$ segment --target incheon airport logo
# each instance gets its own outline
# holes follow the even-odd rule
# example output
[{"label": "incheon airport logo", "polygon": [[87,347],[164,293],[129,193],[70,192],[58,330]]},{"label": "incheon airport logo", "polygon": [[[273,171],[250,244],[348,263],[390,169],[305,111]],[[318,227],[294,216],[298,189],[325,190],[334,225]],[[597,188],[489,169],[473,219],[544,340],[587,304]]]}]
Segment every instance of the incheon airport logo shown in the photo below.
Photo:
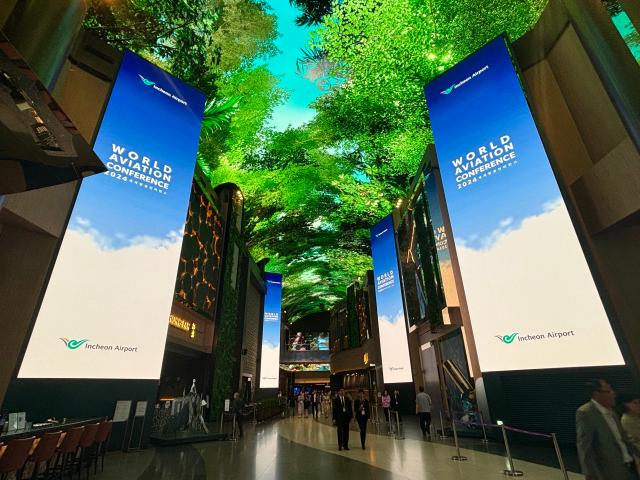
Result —
[{"label": "incheon airport logo", "polygon": [[68,349],[73,350],[77,349],[88,341],[88,339],[84,339],[78,340],[65,338],[60,336],[60,340],[65,344]]},{"label": "incheon airport logo", "polygon": [[503,343],[507,344],[511,344],[517,338],[518,334],[519,333],[511,333],[513,334],[502,335],[504,336],[498,335],[496,335],[496,338],[500,339]]},{"label": "incheon airport logo", "polygon": [[576,334],[572,329],[571,331],[561,331],[532,334],[526,334],[514,333],[501,336],[502,335],[496,335],[495,337],[505,344],[512,344],[517,338],[518,343],[523,342],[550,340],[564,340],[576,336]]},{"label": "incheon airport logo", "polygon": [[139,74],[138,75],[143,83],[148,86],[152,86],[156,83],[146,78]]},{"label": "incheon airport logo", "polygon": [[454,89],[455,88],[455,84],[452,84],[451,86],[440,92],[441,94],[446,95],[450,94]]},{"label": "incheon airport logo", "polygon": [[179,97],[156,85],[156,82],[150,80],[146,78],[140,74],[138,75],[144,85],[152,87],[153,89],[162,94],[183,105],[188,107],[188,103],[183,99]]},{"label": "incheon airport logo", "polygon": [[462,80],[456,83],[451,84],[449,87],[439,92],[442,95],[449,95],[455,90],[461,87],[473,79],[484,73],[489,70],[489,65],[484,65],[483,67],[477,70]]}]

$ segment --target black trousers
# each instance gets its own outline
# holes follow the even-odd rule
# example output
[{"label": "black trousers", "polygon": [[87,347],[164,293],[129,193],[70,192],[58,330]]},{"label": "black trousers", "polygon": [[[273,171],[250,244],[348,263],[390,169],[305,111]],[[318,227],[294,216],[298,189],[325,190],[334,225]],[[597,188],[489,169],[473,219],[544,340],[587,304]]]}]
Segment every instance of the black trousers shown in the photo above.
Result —
[{"label": "black trousers", "polygon": [[241,437],[243,436],[243,432],[242,417],[240,414],[237,414],[235,418],[236,423],[240,438]]},{"label": "black trousers", "polygon": [[312,406],[313,410],[313,414],[314,418],[318,418],[318,403],[313,403]]},{"label": "black trousers", "polygon": [[366,417],[362,417],[358,415],[356,418],[360,431],[360,435],[361,445],[364,449],[365,446],[366,436],[367,423],[367,419]]},{"label": "black trousers", "polygon": [[337,421],[337,428],[338,446],[344,448],[348,448],[349,436],[349,420]]},{"label": "black trousers", "polygon": [[419,414],[420,426],[424,436],[425,435],[430,431],[431,418],[431,414],[428,412],[420,412]]}]

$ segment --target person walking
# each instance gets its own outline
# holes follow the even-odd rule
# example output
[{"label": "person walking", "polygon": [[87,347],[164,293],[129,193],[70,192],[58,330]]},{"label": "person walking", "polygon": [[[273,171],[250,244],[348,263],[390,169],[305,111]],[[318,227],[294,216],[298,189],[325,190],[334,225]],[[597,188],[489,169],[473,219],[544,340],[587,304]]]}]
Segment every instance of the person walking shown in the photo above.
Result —
[{"label": "person walking", "polygon": [[348,444],[349,438],[349,426],[350,422],[353,417],[353,412],[351,399],[345,396],[344,388],[340,388],[336,397],[333,402],[333,423],[337,428],[337,437],[339,450],[349,450]]},{"label": "person walking", "polygon": [[386,422],[389,423],[390,417],[389,419],[390,413],[391,397],[386,389],[385,389],[381,398],[382,406]]},{"label": "person walking", "polygon": [[304,395],[304,418],[308,418],[308,416],[310,408],[310,394],[306,393]]},{"label": "person walking", "polygon": [[331,394],[328,392],[324,394],[323,402],[324,404],[324,416],[327,420],[329,417],[329,415],[331,411]]},{"label": "person walking", "polygon": [[391,399],[391,411],[393,412],[397,412],[398,416],[398,422],[402,422],[402,418],[400,414],[400,393],[398,389],[395,389],[393,395]]},{"label": "person walking", "polygon": [[640,393],[633,393],[627,392],[619,395],[618,398],[619,412],[622,412],[621,423],[622,427],[632,448],[633,452],[629,452],[635,457],[636,470],[640,469]]},{"label": "person walking", "polygon": [[297,397],[297,406],[298,418],[302,418],[303,417],[304,409],[304,402],[305,398],[304,393],[302,390]]},{"label": "person walking", "polygon": [[627,441],[627,437],[622,427],[618,416],[614,409],[616,401],[616,395],[614,390],[608,382],[602,379],[595,379],[587,382],[586,386],[591,399],[577,410],[576,416],[577,447],[580,464],[587,480],[638,480],[631,448]]},{"label": "person walking", "polygon": [[360,434],[361,446],[364,451],[365,448],[366,435],[367,425],[368,420],[370,417],[370,405],[368,399],[365,398],[364,390],[360,389],[359,392],[359,397],[355,400],[354,405],[355,417],[358,424],[360,430]]},{"label": "person walking", "polygon": [[239,434],[240,439],[243,435],[242,415],[245,405],[244,400],[240,396],[239,392],[235,392],[234,394],[232,406],[232,412],[235,417],[235,422],[237,426]]},{"label": "person walking", "polygon": [[318,391],[313,391],[311,400],[311,404],[313,416],[313,418],[317,420],[318,419],[318,415],[320,403],[320,395],[316,392]]},{"label": "person walking", "polygon": [[419,417],[420,427],[422,431],[423,437],[424,439],[430,431],[431,417],[431,399],[429,395],[424,391],[424,386],[419,386],[419,392],[416,397],[416,413]]}]

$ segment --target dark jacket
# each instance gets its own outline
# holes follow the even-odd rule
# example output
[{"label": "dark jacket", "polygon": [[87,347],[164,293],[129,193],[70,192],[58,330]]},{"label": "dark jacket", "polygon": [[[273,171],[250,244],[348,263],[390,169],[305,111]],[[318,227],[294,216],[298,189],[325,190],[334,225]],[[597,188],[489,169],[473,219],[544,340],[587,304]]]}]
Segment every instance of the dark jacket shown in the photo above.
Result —
[{"label": "dark jacket", "polygon": [[390,407],[392,411],[399,411],[399,405],[400,407],[399,399],[400,401],[400,396],[393,395],[392,394]]},{"label": "dark jacket", "polygon": [[[370,417],[370,406],[369,401],[365,398],[361,403],[360,399],[356,399],[354,403],[354,407],[355,415],[357,420],[363,419],[368,420]],[[364,410],[364,417],[362,414],[362,410]]]},{"label": "dark jacket", "polygon": [[239,415],[243,413],[243,410],[245,406],[245,401],[241,398],[237,398],[239,399],[233,399],[232,404],[232,413]]},{"label": "dark jacket", "polygon": [[335,397],[333,401],[333,420],[339,423],[348,423],[353,417],[353,413],[352,402],[349,397],[345,396],[344,399],[344,408],[339,397]]}]

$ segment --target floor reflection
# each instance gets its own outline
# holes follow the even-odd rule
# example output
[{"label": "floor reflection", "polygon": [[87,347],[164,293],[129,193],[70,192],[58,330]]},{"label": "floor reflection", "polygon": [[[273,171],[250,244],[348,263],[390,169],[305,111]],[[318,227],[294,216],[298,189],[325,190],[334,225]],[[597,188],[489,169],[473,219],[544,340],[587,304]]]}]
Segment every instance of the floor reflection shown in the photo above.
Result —
[{"label": "floor reflection", "polygon": [[156,449],[155,453],[150,464],[138,479],[140,480],[205,480],[207,476],[205,468],[205,463],[200,453],[193,446],[187,445],[176,447],[164,447]]}]

